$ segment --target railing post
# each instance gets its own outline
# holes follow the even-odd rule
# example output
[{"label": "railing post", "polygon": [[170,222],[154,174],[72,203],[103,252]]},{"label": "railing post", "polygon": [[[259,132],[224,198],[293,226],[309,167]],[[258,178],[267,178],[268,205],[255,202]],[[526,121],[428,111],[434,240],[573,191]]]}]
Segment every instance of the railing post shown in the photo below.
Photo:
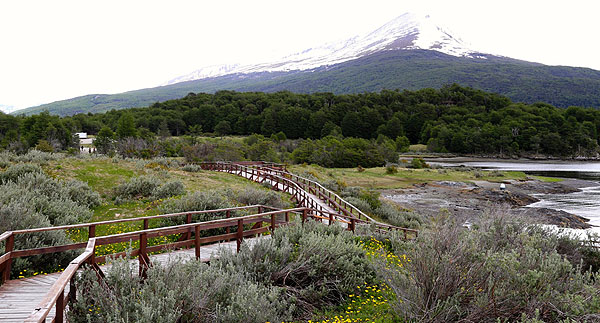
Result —
[{"label": "railing post", "polygon": [[237,252],[241,251],[240,250],[243,238],[243,219],[240,219],[236,222],[238,223],[237,232],[236,243],[237,241]]},{"label": "railing post", "polygon": [[403,230],[404,236],[404,240],[408,240],[407,237],[407,231],[405,230]]},{"label": "railing post", "polygon": [[[186,216],[186,223],[189,224],[191,223],[192,219],[192,214],[190,213],[189,212]],[[189,228],[186,234],[186,240],[192,239],[191,238],[191,234],[192,228]]]},{"label": "railing post", "polygon": [[289,212],[285,212],[285,222],[288,223],[289,223]]},{"label": "railing post", "polygon": [[139,276],[145,279],[147,276],[148,261],[149,259],[146,252],[147,242],[147,233],[143,232],[144,233],[141,233],[139,238],[140,242],[139,255],[138,254],[139,266]]},{"label": "railing post", "polygon": [[353,232],[355,232],[355,230],[356,220],[353,218],[352,217],[350,221],[350,225],[349,229]]},{"label": "railing post", "polygon": [[73,304],[76,302],[76,288],[75,281],[72,277],[70,281],[69,297],[69,301],[72,305]]},{"label": "railing post", "polygon": [[149,223],[148,219],[144,219],[143,222],[143,230],[147,230],[149,227]]},{"label": "railing post", "polygon": [[[11,268],[12,262],[12,258],[8,258],[10,259],[7,259],[4,266],[3,277],[1,278],[2,282],[7,282],[10,278]],[[9,237],[7,238],[5,246],[5,253],[9,253],[13,251],[14,247],[14,233],[11,233]]]},{"label": "railing post", "polygon": [[276,214],[271,214],[271,229],[270,229],[272,233],[275,229],[275,218]]},{"label": "railing post", "polygon": [[302,219],[302,223],[304,223],[307,219],[308,214],[308,210],[306,207],[304,210],[303,208]]},{"label": "railing post", "polygon": [[56,299],[55,312],[55,317],[54,322],[59,323],[63,323],[64,319],[64,288],[60,293],[57,300]]},{"label": "railing post", "polygon": [[329,225],[332,225],[333,221],[334,218],[333,213],[329,213]]},{"label": "railing post", "polygon": [[262,206],[258,206],[257,208],[258,214],[263,213],[263,207]]},{"label": "railing post", "polygon": [[91,225],[89,226],[88,239],[90,238],[94,238],[96,235],[95,228],[96,230],[96,225]]},{"label": "railing post", "polygon": [[[230,218],[231,215],[230,210],[227,210],[226,213],[226,218]],[[226,228],[226,233],[229,234],[230,234],[230,228],[228,225]],[[230,241],[230,239],[227,239],[227,241]]]},{"label": "railing post", "polygon": [[194,227],[195,235],[195,255],[197,260],[201,259],[200,258],[200,242],[199,225],[197,225]]}]

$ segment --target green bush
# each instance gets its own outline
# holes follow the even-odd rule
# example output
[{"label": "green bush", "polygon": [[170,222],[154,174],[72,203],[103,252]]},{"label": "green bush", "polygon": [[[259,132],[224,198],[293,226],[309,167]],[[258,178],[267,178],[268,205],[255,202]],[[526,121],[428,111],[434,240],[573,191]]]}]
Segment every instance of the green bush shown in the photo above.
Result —
[{"label": "green bush", "polygon": [[410,167],[411,168],[418,169],[427,168],[430,166],[421,158],[414,158],[411,160]]},{"label": "green bush", "polygon": [[345,296],[353,291],[357,284],[373,280],[374,274],[367,261],[364,251],[356,242],[353,234],[338,226],[327,226],[308,220],[304,225],[296,225],[279,228],[271,235],[271,239],[260,240],[251,248],[246,247],[238,254],[224,251],[210,264],[232,272],[247,272],[249,278],[263,284],[277,286],[283,288],[288,296],[296,300],[298,306],[296,315],[301,316],[310,313],[316,309],[339,304]]},{"label": "green bush", "polygon": [[388,174],[389,175],[398,173],[398,170],[396,165],[390,165],[386,166],[386,174]]},{"label": "green bush", "polygon": [[[90,190],[87,184],[77,181],[58,181],[47,176],[37,168],[29,166],[21,167],[15,165],[9,173],[11,180],[2,182],[0,188],[0,232],[58,225],[71,224],[88,221],[92,215],[90,208],[100,204],[100,198],[98,194]],[[75,254],[71,252],[66,252],[15,259],[11,275],[16,278],[25,269],[40,271],[56,270],[58,264],[64,265],[73,258]],[[17,235],[15,239],[15,249],[27,249],[72,243],[62,231],[40,233]],[[22,174],[15,178],[11,177],[17,173]]]},{"label": "green bush", "polygon": [[277,208],[283,208],[287,206],[285,202],[282,200],[282,196],[276,192],[272,190],[264,189],[259,189],[252,187],[248,186],[236,192],[229,191],[229,195],[238,203],[244,205],[262,205],[271,206]]},{"label": "green bush", "polygon": [[162,199],[185,194],[185,188],[184,184],[180,181],[172,181],[164,184],[158,187],[154,188],[154,189],[151,195],[151,199]]},{"label": "green bush", "polygon": [[132,322],[247,322],[288,321],[303,320],[317,308],[339,305],[347,294],[355,290],[356,285],[374,279],[374,272],[370,269],[364,251],[355,240],[354,236],[339,226],[326,226],[309,221],[303,226],[299,224],[277,229],[270,239],[261,239],[251,248],[244,244],[240,253],[236,254],[229,251],[221,251],[218,258],[212,259],[210,266],[194,261],[183,262],[176,260],[164,265],[156,264],[148,270],[148,278],[142,283],[135,273],[134,263],[123,260],[116,261],[101,285],[93,271],[87,270],[76,281],[78,295],[72,309],[68,314],[71,322],[123,322],[123,317]]},{"label": "green bush", "polygon": [[448,322],[463,321],[472,322],[521,321],[536,319],[547,322],[555,322],[568,319],[575,321],[595,320],[592,316],[600,310],[600,296],[597,292],[599,287],[597,275],[586,271],[582,272],[578,265],[574,265],[557,251],[559,235],[539,227],[516,222],[501,214],[485,217],[469,231],[454,223],[439,223],[430,231],[422,232],[416,242],[404,245],[410,261],[400,270],[380,265],[377,270],[379,274],[395,292],[397,299],[391,303],[399,317],[407,321]]},{"label": "green bush", "polygon": [[423,221],[422,217],[415,213],[407,211],[401,211],[395,206],[389,202],[383,201],[379,207],[374,210],[373,214],[380,218],[385,222],[395,226],[417,229],[421,227]]},{"label": "green bush", "polygon": [[127,199],[142,198],[151,196],[155,190],[160,186],[160,180],[154,177],[150,176],[141,176],[132,178],[126,182],[119,185],[114,189],[114,196],[121,199]]},{"label": "green bush", "polygon": [[193,164],[187,164],[181,168],[183,171],[190,172],[199,172],[202,170],[201,166]]},{"label": "green bush", "polygon": [[78,294],[72,310],[67,313],[70,322],[123,322],[124,318],[129,322],[249,322],[285,321],[291,317],[289,313],[293,307],[283,293],[281,288],[266,286],[247,279],[243,273],[223,271],[215,267],[194,261],[190,261],[183,264],[177,261],[172,261],[165,265],[156,264],[148,270],[148,278],[142,282],[129,262],[122,260],[116,260],[103,283],[99,284],[94,271],[86,270],[77,281],[77,291],[85,291]]},{"label": "green bush", "polygon": [[0,182],[4,182],[9,181],[16,182],[20,176],[31,173],[35,173],[42,174],[44,173],[42,169],[39,165],[28,163],[23,164],[22,162],[18,164],[12,165],[5,170],[7,171],[0,173]]}]

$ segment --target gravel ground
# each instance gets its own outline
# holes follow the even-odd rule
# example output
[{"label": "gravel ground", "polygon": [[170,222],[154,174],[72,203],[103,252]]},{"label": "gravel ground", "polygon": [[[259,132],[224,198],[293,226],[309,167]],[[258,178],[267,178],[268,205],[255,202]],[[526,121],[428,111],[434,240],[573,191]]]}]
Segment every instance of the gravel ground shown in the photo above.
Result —
[{"label": "gravel ground", "polygon": [[453,182],[436,182],[415,185],[406,189],[388,190],[382,191],[382,198],[389,200],[403,207],[432,218],[444,213],[450,214],[459,221],[472,222],[486,212],[508,212],[517,217],[525,217],[537,223],[557,225],[563,227],[582,229],[591,227],[585,218],[566,212],[543,208],[523,207],[538,201],[532,194],[543,193],[567,193],[576,192],[583,187],[591,186],[596,183],[582,180],[570,179],[560,182],[551,183],[536,180],[522,181],[505,181],[506,190],[500,190],[500,183],[495,183],[484,181],[475,181],[471,183]]}]

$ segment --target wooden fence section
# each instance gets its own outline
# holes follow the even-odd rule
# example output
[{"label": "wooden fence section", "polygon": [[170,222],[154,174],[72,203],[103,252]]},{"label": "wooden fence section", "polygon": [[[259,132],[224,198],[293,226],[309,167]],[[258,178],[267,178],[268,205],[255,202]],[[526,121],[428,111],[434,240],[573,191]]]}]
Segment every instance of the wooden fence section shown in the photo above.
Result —
[{"label": "wooden fence section", "polygon": [[[138,258],[140,276],[145,278],[147,269],[151,266],[148,253],[164,250],[189,247],[195,248],[196,259],[200,257],[200,245],[220,241],[236,240],[238,252],[245,237],[254,236],[269,232],[280,226],[290,224],[290,215],[295,214],[301,218],[302,222],[312,219],[322,222],[324,218],[315,210],[308,208],[301,207],[290,209],[269,211],[251,215],[240,216],[196,223],[188,223],[174,226],[162,227],[100,237],[93,237],[88,240],[85,251],[78,257],[72,261],[49,291],[44,299],[25,322],[44,322],[54,307],[56,315],[53,321],[63,322],[65,309],[69,301],[75,300],[76,294],[75,286],[72,284],[75,273],[83,266],[89,266],[95,270],[100,279],[105,277],[98,264],[104,262],[108,256],[97,257],[94,250],[98,246],[127,241],[139,241],[139,248],[131,251],[128,255]],[[327,218],[330,226],[339,220],[350,224],[347,229],[354,231],[358,225],[373,225],[365,221],[351,217],[330,213]],[[153,246],[147,246],[148,238],[169,236],[174,234],[180,234],[185,238],[176,242],[166,243]],[[225,228],[227,233],[202,237],[199,232],[218,228]],[[377,230],[401,230],[401,228],[377,225]],[[32,229],[36,232],[55,229],[53,228]],[[114,257],[125,256],[125,252],[109,255]],[[45,252],[55,252],[47,248],[41,248]],[[221,212],[228,209],[204,211]],[[59,247],[53,250],[70,250]],[[184,214],[171,214],[163,216],[185,215]],[[71,287],[69,292],[65,293],[67,286]],[[37,249],[32,249],[36,254],[40,254]],[[264,208],[266,206],[252,206]]]},{"label": "wooden fence section", "polygon": [[[274,209],[270,207],[261,205],[252,205],[250,206],[236,207],[220,209],[177,213],[159,215],[140,218],[133,218],[96,222],[79,224],[21,230],[11,231],[3,233],[0,237],[0,243],[5,243],[4,253],[0,257],[0,283],[6,281],[10,278],[10,272],[12,264],[12,259],[22,257],[79,249],[86,247],[87,242],[76,243],[59,246],[51,246],[47,247],[23,250],[14,250],[14,240],[16,235],[34,234],[35,233],[51,231],[63,231],[84,228],[88,228],[88,239],[96,237],[96,226],[130,222],[140,222],[141,229],[149,229],[149,220],[171,218],[184,217],[187,224],[191,223],[193,215],[204,214],[213,214],[224,213],[226,218],[232,217],[233,213],[240,211],[250,212],[255,209],[257,213],[261,213],[266,209]],[[186,237],[191,236],[191,229],[186,233]]]},{"label": "wooden fence section", "polygon": [[[292,194],[293,198],[297,201],[299,206],[303,206],[326,212],[321,205],[326,205],[341,215],[348,217],[352,217],[380,225],[386,225],[375,220],[351,204],[346,201],[334,192],[324,187],[319,183],[292,173],[288,172],[285,167],[278,164],[259,162],[206,162],[201,164],[201,168],[208,170],[221,171],[238,175],[260,183],[267,182],[271,184],[272,188]],[[419,231],[406,228],[402,228],[405,232],[417,235]]]},{"label": "wooden fence section", "polygon": [[[135,218],[6,232],[0,235],[0,246],[4,243],[4,251],[0,258],[1,282],[9,280],[12,263],[12,259],[23,257],[85,248],[84,252],[72,261],[26,321],[31,322],[44,322],[53,308],[56,314],[54,322],[63,322],[66,305],[75,299],[77,293],[72,283],[76,272],[83,266],[88,266],[95,270],[100,280],[104,275],[98,264],[105,262],[107,257],[127,256],[125,252],[99,256],[95,252],[97,247],[122,242],[139,242],[139,247],[127,255],[138,259],[139,275],[144,278],[150,265],[149,253],[182,248],[194,247],[196,259],[200,257],[200,245],[235,240],[238,252],[244,238],[267,233],[280,226],[290,224],[290,214],[296,214],[303,222],[310,218],[329,224],[342,223],[349,231],[355,231],[358,226],[372,226],[379,231],[402,230],[405,239],[416,237],[419,231],[396,227],[377,222],[318,183],[289,173],[283,165],[261,162],[246,162],[242,163],[203,163],[201,168],[235,174],[254,181],[270,185],[273,189],[289,193],[298,204],[297,208],[282,210],[260,205],[168,214],[139,218]],[[15,236],[50,231],[79,229],[88,228],[88,241],[63,245],[23,250],[15,250]],[[100,225],[140,221],[140,230],[131,232],[106,236],[96,236],[96,228]],[[165,227],[149,228],[150,220],[176,217],[185,217],[184,224]],[[225,218],[204,222],[192,223],[193,216],[206,213],[219,213]],[[148,239],[178,235],[180,240],[148,245]],[[217,234],[204,234],[200,232],[214,229],[223,229]],[[235,215],[239,212],[254,213],[250,215]],[[66,293],[67,285],[71,289]]]}]

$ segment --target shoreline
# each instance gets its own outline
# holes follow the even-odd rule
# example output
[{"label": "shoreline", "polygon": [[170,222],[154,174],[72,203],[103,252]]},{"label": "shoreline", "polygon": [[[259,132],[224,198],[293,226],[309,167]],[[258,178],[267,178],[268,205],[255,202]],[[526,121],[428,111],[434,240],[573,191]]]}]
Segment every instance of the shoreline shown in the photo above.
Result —
[{"label": "shoreline", "polygon": [[531,207],[530,205],[540,200],[533,195],[557,193],[561,194],[579,192],[583,187],[599,186],[598,182],[576,179],[570,179],[560,182],[544,182],[534,179],[525,181],[503,180],[506,187],[505,191],[500,189],[500,183],[485,181],[473,181],[469,183],[444,181],[417,184],[405,189],[391,189],[382,191],[382,197],[400,206],[405,209],[420,213],[430,218],[434,218],[442,213],[448,213],[459,221],[473,223],[485,212],[503,211],[517,217],[525,217],[537,223],[555,225],[565,228],[580,229],[592,228],[588,219],[568,212],[541,207]]}]

